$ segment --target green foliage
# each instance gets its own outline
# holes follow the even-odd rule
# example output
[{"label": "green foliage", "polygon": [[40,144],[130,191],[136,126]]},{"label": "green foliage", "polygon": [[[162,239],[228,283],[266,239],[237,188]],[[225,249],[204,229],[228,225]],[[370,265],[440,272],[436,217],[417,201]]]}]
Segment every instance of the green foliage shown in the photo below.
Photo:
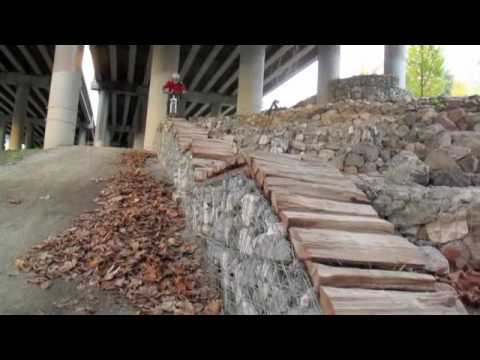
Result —
[{"label": "green foliage", "polygon": [[407,81],[407,88],[416,96],[439,96],[443,94],[448,90],[449,80],[448,74],[445,70],[443,53],[440,47],[433,45],[413,45],[409,47],[408,56]]}]

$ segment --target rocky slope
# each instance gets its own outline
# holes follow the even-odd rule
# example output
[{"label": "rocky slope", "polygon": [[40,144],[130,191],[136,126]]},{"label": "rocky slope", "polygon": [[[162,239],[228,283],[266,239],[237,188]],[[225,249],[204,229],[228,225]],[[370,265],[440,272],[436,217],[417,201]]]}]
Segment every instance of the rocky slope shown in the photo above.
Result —
[{"label": "rocky slope", "polygon": [[338,169],[349,175],[370,197],[379,213],[396,225],[398,232],[406,236],[413,242],[429,247],[433,254],[439,254],[439,249],[451,263],[440,261],[446,272],[466,266],[480,267],[480,234],[477,230],[480,225],[478,220],[480,197],[480,96],[464,98],[425,98],[404,102],[380,102],[344,100],[322,106],[308,105],[277,112],[270,116],[263,114],[245,117],[202,118],[192,119],[195,123],[208,130],[211,137],[229,135],[233,137],[240,151],[266,150],[275,153],[308,154],[334,163]]}]

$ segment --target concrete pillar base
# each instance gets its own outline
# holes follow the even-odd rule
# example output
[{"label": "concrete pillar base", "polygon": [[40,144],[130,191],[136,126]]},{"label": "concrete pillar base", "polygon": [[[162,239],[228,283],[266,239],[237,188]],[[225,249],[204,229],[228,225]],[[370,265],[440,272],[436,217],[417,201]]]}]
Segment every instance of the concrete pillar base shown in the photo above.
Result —
[{"label": "concrete pillar base", "polygon": [[87,129],[84,128],[80,128],[79,131],[79,136],[78,145],[80,146],[84,146],[86,145],[87,133]]},{"label": "concrete pillar base", "polygon": [[25,136],[25,148],[29,149],[33,148],[33,129],[34,131],[33,125],[32,123],[28,123],[27,125],[26,123]]}]

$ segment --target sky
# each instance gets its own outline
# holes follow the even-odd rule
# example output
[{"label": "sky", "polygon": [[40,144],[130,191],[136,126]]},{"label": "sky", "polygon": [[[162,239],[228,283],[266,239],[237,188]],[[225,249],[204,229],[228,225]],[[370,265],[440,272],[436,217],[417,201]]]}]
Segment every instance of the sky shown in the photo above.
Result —
[{"label": "sky", "polygon": [[[384,45],[341,45],[340,78],[348,78],[366,72],[372,74],[383,74]],[[480,85],[480,45],[441,45],[445,56],[445,64],[448,71],[458,80],[466,84],[471,89]],[[274,100],[279,100],[281,107],[290,107],[315,94],[317,85],[317,62],[315,62],[284,84],[264,97],[263,102],[264,109],[269,108]],[[96,117],[98,102],[98,92],[91,90],[90,85],[94,78],[94,70],[89,46],[85,46],[85,54],[83,60],[83,68],[85,79],[88,85],[90,98],[94,115]]]}]

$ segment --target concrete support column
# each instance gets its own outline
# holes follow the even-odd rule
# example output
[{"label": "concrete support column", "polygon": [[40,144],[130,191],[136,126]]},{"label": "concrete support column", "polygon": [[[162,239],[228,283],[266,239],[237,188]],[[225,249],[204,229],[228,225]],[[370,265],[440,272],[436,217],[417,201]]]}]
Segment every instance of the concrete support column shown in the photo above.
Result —
[{"label": "concrete support column", "polygon": [[45,149],[61,146],[70,146],[74,144],[77,117],[81,85],[83,51],[84,45],[56,45],[55,56],[51,81],[44,145]]},{"label": "concrete support column", "polygon": [[155,143],[157,132],[161,123],[167,121],[168,96],[163,91],[163,87],[167,81],[171,78],[172,74],[178,72],[180,53],[180,45],[153,45],[151,72],[148,102],[144,143],[145,150],[155,150]]},{"label": "concrete support column", "polygon": [[211,106],[211,115],[215,117],[217,117],[221,115],[221,111],[222,105],[219,103],[213,103]]},{"label": "concrete support column", "polygon": [[17,88],[11,129],[10,135],[9,148],[11,150],[21,150],[24,139],[24,128],[26,121],[27,105],[30,88],[26,86],[19,86]]},{"label": "concrete support column", "polygon": [[240,45],[240,57],[239,80],[237,103],[237,113],[240,115],[247,115],[260,112],[262,108],[265,59],[265,45]]},{"label": "concrete support column", "polygon": [[106,135],[108,122],[109,110],[110,97],[108,92],[104,91],[99,91],[99,100],[97,112],[96,123],[95,136],[94,143],[95,147],[110,146],[106,144]]},{"label": "concrete support column", "polygon": [[406,80],[407,58],[407,45],[385,45],[384,73],[386,75],[393,75],[398,78],[399,82],[399,87],[405,90],[406,86]]},{"label": "concrete support column", "polygon": [[25,138],[24,142],[25,146],[26,149],[30,149],[33,148],[33,133],[34,129],[33,124],[30,120],[27,120],[27,122],[25,126]]},{"label": "concrete support column", "polygon": [[138,110],[136,116],[134,132],[133,148],[137,149],[144,149],[145,130],[146,124],[146,107],[145,100],[141,99],[138,105]]},{"label": "concrete support column", "polygon": [[318,45],[318,73],[317,104],[324,104],[330,101],[329,86],[330,82],[339,78],[340,74],[340,45]]},{"label": "concrete support column", "polygon": [[4,151],[5,147],[5,141],[6,125],[6,121],[0,119],[0,151]]},{"label": "concrete support column", "polygon": [[86,145],[87,133],[87,129],[83,128],[79,128],[79,138],[78,145],[80,146],[84,146]]}]

